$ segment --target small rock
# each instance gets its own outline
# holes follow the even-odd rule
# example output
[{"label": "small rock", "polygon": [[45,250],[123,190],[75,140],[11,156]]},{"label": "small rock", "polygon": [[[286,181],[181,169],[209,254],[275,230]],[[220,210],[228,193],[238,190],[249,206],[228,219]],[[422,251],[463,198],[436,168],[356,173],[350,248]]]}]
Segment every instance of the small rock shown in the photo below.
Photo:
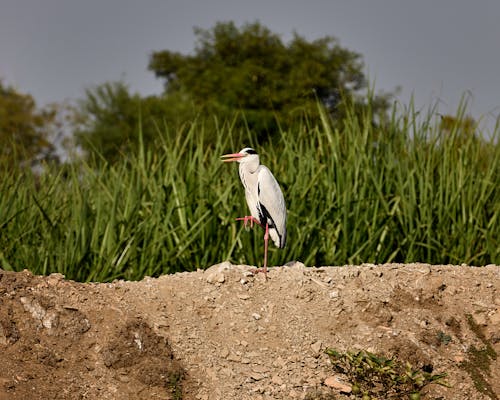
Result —
[{"label": "small rock", "polygon": [[235,354],[231,353],[232,354],[229,354],[226,358],[228,361],[239,362],[241,361],[241,357]]},{"label": "small rock", "polygon": [[232,265],[230,262],[226,261],[219,264],[214,265],[206,269],[204,272],[206,274],[218,273],[223,271],[227,271],[231,269]]},{"label": "small rock", "polygon": [[260,320],[262,318],[260,314],[256,313],[253,313],[252,316],[255,320]]},{"label": "small rock", "polygon": [[332,299],[337,299],[339,296],[339,291],[337,290],[333,290],[329,292],[329,297]]},{"label": "small rock", "polygon": [[306,268],[304,264],[298,261],[290,261],[283,266],[291,268],[305,269]]},{"label": "small rock", "polygon": [[279,357],[274,360],[272,365],[275,367],[280,368],[284,368],[286,366],[286,362],[283,358],[279,356]]},{"label": "small rock", "polygon": [[458,356],[454,356],[453,359],[457,364],[462,363],[465,359],[465,357],[461,355],[456,355]]},{"label": "small rock", "polygon": [[500,310],[496,310],[491,314],[489,316],[490,323],[494,326],[500,326]]},{"label": "small rock", "polygon": [[127,383],[131,380],[130,379],[127,375],[121,375],[117,377],[120,382]]},{"label": "small rock", "polygon": [[238,298],[242,300],[246,300],[250,299],[250,295],[246,294],[238,294]]},{"label": "small rock", "polygon": [[310,357],[306,357],[303,362],[303,363],[307,368],[314,369],[317,367],[317,362],[318,362],[316,358]]},{"label": "small rock", "polygon": [[225,279],[225,275],[221,272],[219,272],[209,273],[206,279],[207,282],[212,284],[217,283],[224,283]]},{"label": "small rock", "polygon": [[65,277],[63,274],[57,273],[51,273],[47,278],[47,282],[49,286],[53,286],[57,284],[61,281],[65,279]]},{"label": "small rock", "polygon": [[269,372],[269,368],[264,365],[257,365],[252,368],[252,370],[253,372],[258,373],[265,374],[263,373]]},{"label": "small rock", "polygon": [[314,353],[317,354],[321,351],[322,346],[322,342],[321,340],[317,340],[317,341],[311,344],[311,348]]},{"label": "small rock", "polygon": [[265,375],[261,373],[254,373],[254,372],[250,374],[250,376],[253,380],[257,381],[261,380],[265,378]]},{"label": "small rock", "polygon": [[281,386],[283,383],[283,379],[277,375],[273,375],[272,379],[271,380],[272,383],[276,385]]},{"label": "small rock", "polygon": [[484,314],[484,313],[473,314],[473,318],[476,324],[480,326],[486,326],[487,324],[486,317]]},{"label": "small rock", "polygon": [[325,385],[337,390],[342,393],[351,393],[352,389],[351,386],[345,383],[341,382],[337,376],[330,376],[325,379],[324,382]]}]

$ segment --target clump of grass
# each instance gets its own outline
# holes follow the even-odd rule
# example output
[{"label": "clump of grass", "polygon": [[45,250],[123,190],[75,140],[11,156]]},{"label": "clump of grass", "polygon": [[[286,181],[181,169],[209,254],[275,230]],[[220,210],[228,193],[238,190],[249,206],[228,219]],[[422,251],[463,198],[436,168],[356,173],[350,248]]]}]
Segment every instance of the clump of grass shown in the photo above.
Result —
[{"label": "clump of grass", "polygon": [[484,347],[479,349],[471,345],[467,351],[467,359],[460,364],[460,367],[466,371],[471,378],[476,389],[483,394],[494,400],[498,400],[498,397],[486,377],[490,375],[491,362],[497,359],[497,354],[490,343],[485,336],[480,327],[475,322],[471,314],[466,315],[467,322],[471,331],[475,333],[479,340],[483,343]]},{"label": "clump of grass", "polygon": [[219,155],[251,145],[258,150],[262,160],[273,172],[283,188],[288,210],[288,245],[283,251],[270,247],[269,261],[271,265],[282,265],[291,260],[300,260],[307,265],[334,265],[394,262],[425,262],[433,264],[459,264],[482,265],[500,262],[500,146],[497,133],[488,138],[481,138],[480,133],[464,134],[459,126],[466,109],[458,110],[456,124],[442,131],[436,111],[420,119],[415,111],[395,111],[388,122],[376,126],[369,105],[362,113],[348,112],[341,131],[324,113],[319,121],[298,125],[271,142],[258,145],[250,133],[244,143],[232,143],[228,132],[233,128],[229,123],[217,127],[217,141],[207,143],[203,122],[197,121],[181,130],[172,138],[160,132],[155,149],[142,147],[115,164],[84,162],[49,168],[39,175],[26,171],[15,173],[0,172],[0,268],[12,270],[29,269],[35,273],[59,272],[78,281],[108,281],[118,278],[133,279],[206,267],[225,260],[260,266],[263,258],[262,231],[246,232],[235,219],[248,213],[236,166],[221,164]]},{"label": "clump of grass", "polygon": [[335,371],[345,375],[352,386],[352,394],[357,398],[365,400],[382,398],[387,399],[403,399],[418,400],[422,398],[422,390],[431,383],[447,386],[444,380],[447,374],[433,374],[427,370],[421,369],[414,369],[409,362],[403,363],[393,358],[391,359],[376,355],[367,351],[345,352],[339,352],[334,349],[327,349],[326,352],[329,356]]},{"label": "clump of grass", "polygon": [[437,334],[437,339],[440,344],[448,345],[451,341],[452,340],[451,336],[441,331],[440,330]]},{"label": "clump of grass", "polygon": [[169,374],[168,378],[167,387],[169,390],[173,400],[182,400],[183,396],[182,391],[182,374],[178,372],[173,372]]}]

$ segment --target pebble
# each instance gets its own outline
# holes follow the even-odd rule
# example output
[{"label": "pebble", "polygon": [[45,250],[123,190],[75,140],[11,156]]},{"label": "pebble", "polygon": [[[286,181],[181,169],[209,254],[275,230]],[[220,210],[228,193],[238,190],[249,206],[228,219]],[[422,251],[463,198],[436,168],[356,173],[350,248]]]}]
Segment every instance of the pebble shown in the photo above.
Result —
[{"label": "pebble", "polygon": [[262,318],[260,314],[256,313],[252,313],[252,317],[256,320],[260,320]]},{"label": "pebble", "polygon": [[322,341],[320,340],[318,340],[311,344],[311,348],[314,353],[318,354],[321,350],[322,346]]},{"label": "pebble", "polygon": [[342,393],[351,393],[352,389],[351,386],[345,383],[341,382],[337,376],[329,376],[324,380],[324,384]]},{"label": "pebble", "polygon": [[254,372],[264,374],[264,373],[269,372],[269,367],[267,367],[264,365],[257,365],[252,368],[253,373]]},{"label": "pebble", "polygon": [[286,366],[286,362],[282,357],[278,356],[273,362],[272,366],[279,368],[284,368]]},{"label": "pebble", "polygon": [[241,357],[235,354],[231,353],[232,354],[229,354],[226,358],[228,361],[239,362],[241,361]]},{"label": "pebble", "polygon": [[250,375],[250,376],[253,380],[258,381],[263,379],[267,376],[263,375],[265,374],[252,372]]},{"label": "pebble", "polygon": [[223,273],[219,272],[215,272],[208,275],[206,279],[207,282],[212,284],[217,283],[224,283],[225,281],[225,276]]},{"label": "pebble", "polygon": [[271,382],[276,385],[281,386],[283,384],[283,380],[280,376],[276,375],[273,375],[271,379]]}]

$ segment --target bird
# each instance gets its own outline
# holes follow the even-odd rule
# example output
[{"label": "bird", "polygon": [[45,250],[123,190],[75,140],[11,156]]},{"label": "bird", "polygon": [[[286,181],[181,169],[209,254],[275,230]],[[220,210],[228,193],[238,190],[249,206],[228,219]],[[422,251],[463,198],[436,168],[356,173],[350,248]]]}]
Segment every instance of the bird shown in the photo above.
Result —
[{"label": "bird", "polygon": [[260,159],[258,153],[253,148],[247,147],[237,153],[227,154],[221,156],[223,162],[239,162],[239,175],[245,190],[246,201],[251,215],[235,219],[244,221],[244,227],[249,223],[252,228],[255,223],[264,229],[264,259],[263,268],[256,271],[262,271],[267,279],[268,244],[269,236],[276,246],[281,249],[285,247],[287,236],[286,228],[287,216],[287,211],[283,194],[279,184],[269,169],[264,165],[260,164]]}]

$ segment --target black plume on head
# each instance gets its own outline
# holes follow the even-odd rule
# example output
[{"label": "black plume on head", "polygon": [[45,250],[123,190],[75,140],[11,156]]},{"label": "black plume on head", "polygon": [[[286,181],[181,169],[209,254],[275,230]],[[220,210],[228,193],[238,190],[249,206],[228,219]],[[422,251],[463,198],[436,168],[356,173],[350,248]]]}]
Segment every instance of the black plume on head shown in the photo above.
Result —
[{"label": "black plume on head", "polygon": [[257,154],[257,152],[252,148],[246,148],[241,151],[247,154]]}]

